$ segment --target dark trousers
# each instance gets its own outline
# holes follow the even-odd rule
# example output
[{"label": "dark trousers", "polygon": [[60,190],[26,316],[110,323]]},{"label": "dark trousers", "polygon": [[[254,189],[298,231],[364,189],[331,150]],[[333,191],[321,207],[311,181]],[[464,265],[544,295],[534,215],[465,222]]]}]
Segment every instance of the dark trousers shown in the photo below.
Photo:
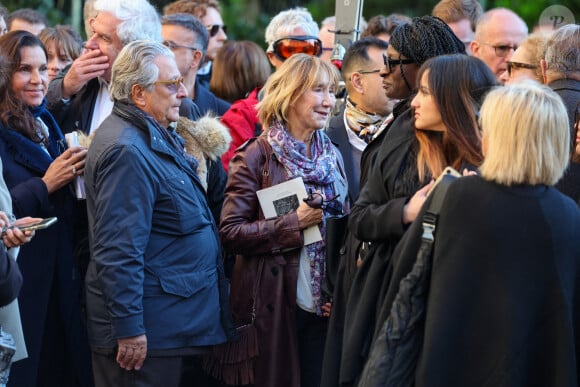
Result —
[{"label": "dark trousers", "polygon": [[202,355],[186,356],[147,357],[140,371],[126,371],[119,366],[116,361],[116,354],[104,354],[92,352],[94,378],[96,387],[155,387],[159,386],[168,387],[211,387],[218,386],[217,382],[209,377],[202,369]]},{"label": "dark trousers", "polygon": [[313,313],[307,312],[298,307],[297,308],[296,316],[297,320],[297,332],[300,362],[300,373],[301,387],[319,387],[321,378],[323,358],[326,338],[328,323],[328,318],[324,317],[320,317]]}]

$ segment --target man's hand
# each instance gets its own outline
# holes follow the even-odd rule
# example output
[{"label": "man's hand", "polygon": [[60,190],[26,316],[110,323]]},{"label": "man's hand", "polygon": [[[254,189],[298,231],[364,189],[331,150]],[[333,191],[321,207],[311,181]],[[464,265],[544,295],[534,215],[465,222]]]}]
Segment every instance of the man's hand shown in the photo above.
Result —
[{"label": "man's hand", "polygon": [[87,82],[96,77],[103,75],[108,68],[109,68],[108,57],[102,54],[100,50],[89,50],[85,49],[81,55],[75,60],[73,62],[69,70],[63,79],[62,86],[62,96],[65,98],[71,98],[74,94],[78,93]]},{"label": "man's hand", "polygon": [[147,354],[147,340],[146,335],[140,335],[140,336],[118,339],[118,352],[116,360],[120,367],[128,371],[134,370],[140,370],[143,364]]}]

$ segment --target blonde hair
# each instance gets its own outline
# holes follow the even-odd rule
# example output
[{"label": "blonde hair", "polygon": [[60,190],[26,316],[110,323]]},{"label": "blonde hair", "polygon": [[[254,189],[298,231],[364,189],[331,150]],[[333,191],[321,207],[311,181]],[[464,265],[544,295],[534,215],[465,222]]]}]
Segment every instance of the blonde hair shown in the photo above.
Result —
[{"label": "blonde hair", "polygon": [[543,78],[540,63],[542,59],[544,59],[546,51],[546,46],[547,42],[550,37],[550,33],[541,32],[537,32],[531,34],[521,43],[519,47],[525,49],[528,54],[525,59],[527,64],[531,64],[538,67],[534,70],[533,70],[536,77],[539,82],[542,82]]},{"label": "blonde hair", "polygon": [[517,184],[544,185],[553,185],[561,178],[568,164],[569,156],[570,133],[566,109],[560,97],[549,88],[529,79],[521,83],[498,88],[489,93],[484,102],[481,111],[481,122],[486,150],[484,161],[480,168],[481,175],[486,179],[508,186]]},{"label": "blonde hair", "polygon": [[285,60],[281,66],[270,76],[263,89],[264,95],[262,101],[255,107],[258,111],[258,116],[264,128],[268,127],[276,120],[284,123],[287,122],[287,114],[289,109],[306,91],[310,89],[319,81],[321,74],[328,74],[329,82],[336,90],[341,76],[335,66],[317,57],[304,54],[296,54]]}]

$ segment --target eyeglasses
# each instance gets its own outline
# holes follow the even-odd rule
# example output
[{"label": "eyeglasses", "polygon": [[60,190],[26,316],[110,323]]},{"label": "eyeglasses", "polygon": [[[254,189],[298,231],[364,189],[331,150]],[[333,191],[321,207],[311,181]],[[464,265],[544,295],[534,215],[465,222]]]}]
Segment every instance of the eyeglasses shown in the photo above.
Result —
[{"label": "eyeglasses", "polygon": [[483,44],[494,48],[495,52],[495,54],[499,57],[504,57],[508,55],[511,50],[515,50],[519,47],[516,45],[494,45],[486,43],[483,43]]},{"label": "eyeglasses", "polygon": [[182,48],[189,49],[195,51],[202,51],[196,47],[181,45],[169,40],[166,40],[161,43],[170,49],[172,50],[175,49]]},{"label": "eyeglasses", "polygon": [[311,36],[295,36],[293,37],[287,37],[276,40],[272,46],[273,52],[279,59],[284,60],[288,59],[291,56],[298,53],[302,53],[313,56],[320,56],[322,52],[322,43],[317,37]]},{"label": "eyeglasses", "polygon": [[391,74],[393,70],[393,66],[407,64],[411,64],[415,62],[411,59],[400,59],[400,55],[398,59],[392,59],[385,54],[383,54],[383,58],[384,64],[385,65],[387,69],[387,73]]},{"label": "eyeglasses", "polygon": [[213,37],[217,35],[220,29],[221,28],[225,35],[226,33],[227,35],[227,26],[225,25],[213,24],[215,25],[207,25],[206,28],[208,32],[210,37]]},{"label": "eyeglasses", "polygon": [[303,201],[313,208],[319,208],[331,215],[341,215],[343,212],[342,203],[336,199],[341,195],[337,195],[331,199],[325,200],[322,194],[314,191],[310,188],[309,194]]},{"label": "eyeglasses", "polygon": [[513,68],[519,68],[532,69],[536,69],[539,67],[534,65],[524,63],[509,61],[507,63],[507,71],[509,76],[511,76],[511,75]]},{"label": "eyeglasses", "polygon": [[362,74],[369,74],[378,73],[382,70],[378,69],[373,69],[375,70],[362,70],[356,71],[357,73]]},{"label": "eyeglasses", "polygon": [[152,83],[152,85],[156,85],[158,84],[167,86],[168,89],[174,94],[178,92],[180,88],[183,83],[184,79],[183,77],[179,77],[178,79],[172,80],[157,81]]}]

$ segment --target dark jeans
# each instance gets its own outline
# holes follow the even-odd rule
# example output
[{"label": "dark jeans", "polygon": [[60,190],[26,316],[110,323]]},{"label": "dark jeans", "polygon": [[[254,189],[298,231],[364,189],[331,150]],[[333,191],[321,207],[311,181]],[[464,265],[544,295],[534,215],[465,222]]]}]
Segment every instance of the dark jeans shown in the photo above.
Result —
[{"label": "dark jeans", "polygon": [[297,306],[296,319],[297,317],[297,332],[300,362],[300,373],[301,387],[319,387],[321,378],[323,358],[326,338],[328,323],[328,318],[324,317],[320,317],[315,314],[303,310]]},{"label": "dark jeans", "polygon": [[216,387],[221,386],[202,370],[202,355],[188,356],[147,357],[140,371],[127,371],[120,368],[115,359],[116,354],[106,355],[93,352],[93,369],[96,387],[154,387],[158,386],[169,387]]}]

